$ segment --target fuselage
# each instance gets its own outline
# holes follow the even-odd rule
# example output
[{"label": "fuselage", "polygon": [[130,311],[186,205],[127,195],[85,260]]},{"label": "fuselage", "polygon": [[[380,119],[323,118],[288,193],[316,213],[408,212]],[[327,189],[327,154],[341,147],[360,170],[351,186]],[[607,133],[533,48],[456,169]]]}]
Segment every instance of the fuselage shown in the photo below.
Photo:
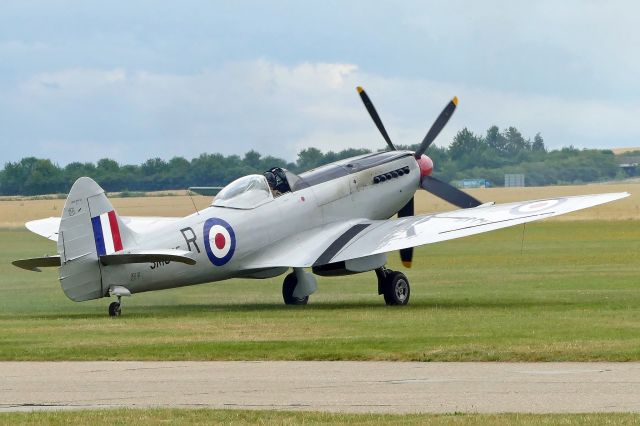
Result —
[{"label": "fuselage", "polygon": [[223,280],[240,276],[267,277],[282,274],[287,268],[275,269],[271,271],[257,271],[253,276],[242,266],[253,256],[268,250],[278,241],[296,234],[337,221],[360,218],[376,220],[390,218],[412,198],[419,187],[420,173],[417,162],[410,151],[392,151],[365,155],[344,160],[303,173],[296,182],[290,182],[292,190],[276,197],[271,196],[255,206],[240,208],[211,206],[160,229],[136,235],[137,249],[171,248],[190,251],[197,264],[192,266],[176,263],[134,264],[102,268],[103,289],[120,284],[133,293]]}]

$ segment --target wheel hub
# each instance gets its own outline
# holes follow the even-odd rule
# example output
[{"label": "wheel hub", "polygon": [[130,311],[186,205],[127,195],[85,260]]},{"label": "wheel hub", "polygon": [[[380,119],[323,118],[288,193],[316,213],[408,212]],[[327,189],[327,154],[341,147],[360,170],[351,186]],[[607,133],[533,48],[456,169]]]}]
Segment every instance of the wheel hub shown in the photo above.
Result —
[{"label": "wheel hub", "polygon": [[395,288],[395,292],[396,296],[399,301],[404,301],[407,297],[408,290],[408,286],[406,281],[402,279],[401,279],[397,281]]}]

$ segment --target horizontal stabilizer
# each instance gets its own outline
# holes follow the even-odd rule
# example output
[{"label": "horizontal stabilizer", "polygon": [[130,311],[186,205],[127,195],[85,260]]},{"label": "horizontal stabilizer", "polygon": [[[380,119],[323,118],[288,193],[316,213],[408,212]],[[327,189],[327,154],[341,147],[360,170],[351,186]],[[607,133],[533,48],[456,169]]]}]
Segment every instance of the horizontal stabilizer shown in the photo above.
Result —
[{"label": "horizontal stabilizer", "polygon": [[116,265],[142,263],[167,262],[177,262],[192,265],[196,265],[196,260],[187,256],[192,252],[180,250],[156,250],[152,251],[141,251],[121,252],[100,256],[100,262],[104,265]]},{"label": "horizontal stabilizer", "polygon": [[24,269],[32,271],[41,272],[40,267],[58,267],[61,265],[60,260],[60,256],[47,256],[43,257],[17,260],[12,262],[13,265],[18,267]]},{"label": "horizontal stabilizer", "polygon": [[58,237],[58,233],[61,221],[60,217],[50,217],[48,218],[35,220],[27,222],[25,225],[28,230],[34,233],[54,241],[57,241]]}]

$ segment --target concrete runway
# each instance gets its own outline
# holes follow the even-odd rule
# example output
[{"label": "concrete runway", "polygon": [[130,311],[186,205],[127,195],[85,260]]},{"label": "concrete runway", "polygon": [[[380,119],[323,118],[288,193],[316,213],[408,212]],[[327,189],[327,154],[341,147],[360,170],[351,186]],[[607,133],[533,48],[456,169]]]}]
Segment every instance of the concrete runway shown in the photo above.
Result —
[{"label": "concrete runway", "polygon": [[402,362],[0,362],[0,411],[12,411],[131,407],[193,407],[397,413],[420,412],[444,413],[451,412],[523,412],[546,413],[595,412],[640,412],[640,363],[424,363]]}]

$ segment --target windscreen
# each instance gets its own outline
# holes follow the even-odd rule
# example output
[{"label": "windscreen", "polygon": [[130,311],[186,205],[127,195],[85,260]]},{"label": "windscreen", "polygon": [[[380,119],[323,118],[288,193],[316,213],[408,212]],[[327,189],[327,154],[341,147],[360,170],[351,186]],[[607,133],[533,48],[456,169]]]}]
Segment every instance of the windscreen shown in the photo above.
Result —
[{"label": "windscreen", "polygon": [[273,198],[265,177],[261,175],[250,175],[238,179],[234,181],[221,190],[215,198],[212,206],[246,209],[253,208],[270,200]]}]

